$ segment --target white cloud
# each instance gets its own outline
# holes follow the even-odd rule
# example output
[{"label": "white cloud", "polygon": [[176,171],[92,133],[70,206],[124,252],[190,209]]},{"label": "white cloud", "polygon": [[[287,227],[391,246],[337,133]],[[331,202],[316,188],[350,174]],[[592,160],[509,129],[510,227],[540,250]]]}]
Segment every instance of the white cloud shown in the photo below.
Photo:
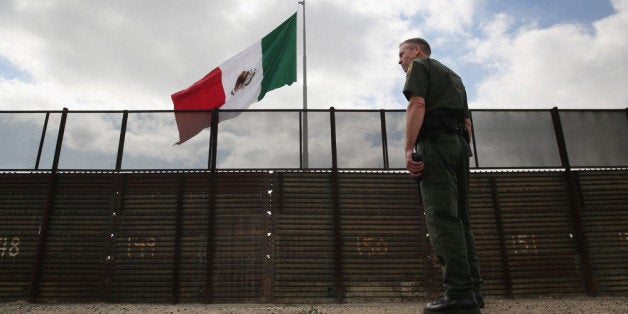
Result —
[{"label": "white cloud", "polygon": [[[104,110],[111,109],[172,109],[170,94],[185,87],[204,75],[214,66],[261,37],[269,26],[287,16],[286,10],[271,10],[277,1],[267,1],[266,10],[259,11],[266,19],[253,19],[253,23],[247,23],[247,10],[237,7],[233,1],[186,1],[184,6],[181,2],[167,1],[104,2],[100,1],[49,1],[45,3],[22,1],[4,5],[6,10],[0,14],[0,54],[19,69],[28,73],[33,81],[28,83],[35,94],[46,96],[47,103],[39,103],[39,109],[59,109],[61,105],[74,109]],[[9,87],[2,88],[1,100],[20,97],[11,93]],[[65,95],[61,100],[58,96],[60,91]],[[1,105],[4,109],[9,106],[3,101]]]},{"label": "white cloud", "polygon": [[448,33],[465,33],[473,23],[473,19],[475,11],[475,5],[477,1],[469,0],[456,0],[452,1],[427,1],[422,5],[425,5],[427,9],[427,20],[424,26],[431,29]]},{"label": "white cloud", "polygon": [[76,104],[76,100],[64,87],[52,82],[36,83],[28,83],[22,82],[16,79],[6,80],[0,78],[0,97],[2,109],[7,110],[39,110],[46,109],[59,110],[66,106],[71,106]]},{"label": "white cloud", "polygon": [[[11,98],[27,109],[59,109],[63,106],[78,110],[171,109],[170,94],[186,87],[202,77],[211,69],[256,41],[299,7],[296,2],[289,6],[279,0],[268,0],[251,2],[218,0],[177,2],[173,1],[66,1],[39,2],[23,1],[5,2],[0,17],[0,54],[21,70],[29,74],[32,80],[19,87],[22,92],[13,92],[13,83],[2,82],[0,98],[2,108],[16,108],[4,101]],[[402,108],[406,105],[400,101],[399,90],[403,77],[397,63],[397,43],[404,38],[417,35],[419,26],[429,25],[433,29],[448,32],[459,32],[471,22],[474,1],[459,0],[445,10],[433,1],[389,1],[361,0],[348,2],[328,1],[307,1],[308,41],[308,86],[309,108]],[[302,82],[300,72],[298,82],[289,87],[272,92],[252,108],[301,108]],[[418,26],[413,21],[417,16],[425,17]]]},{"label": "white cloud", "polygon": [[490,74],[478,87],[478,97],[471,104],[471,108],[550,108],[556,106],[560,108],[624,108],[628,100],[625,90],[628,80],[625,76],[628,71],[628,44],[619,38],[628,38],[628,16],[627,1],[614,1],[616,14],[594,23],[592,30],[584,25],[574,24],[557,24],[545,29],[528,26],[522,28],[515,32],[509,32],[513,17],[502,15],[496,16],[484,29],[484,37],[473,42],[476,46],[473,56],[478,63],[490,70]]}]

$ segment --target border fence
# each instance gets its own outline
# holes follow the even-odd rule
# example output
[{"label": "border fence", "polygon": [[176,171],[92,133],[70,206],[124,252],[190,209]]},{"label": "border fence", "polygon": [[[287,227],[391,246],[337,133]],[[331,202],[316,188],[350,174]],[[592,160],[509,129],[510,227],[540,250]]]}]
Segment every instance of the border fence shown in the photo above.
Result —
[{"label": "border fence", "polygon": [[[405,131],[405,110],[336,110],[332,108],[328,110],[251,110],[242,111],[217,110],[217,114],[237,115],[237,117],[217,123],[182,145],[172,145],[179,139],[172,111],[30,111],[0,112],[3,131],[0,135],[0,170],[7,171],[41,170],[45,171],[70,170],[140,171],[155,170],[204,170],[212,171],[230,169],[339,169],[384,170],[405,169],[403,150]],[[473,158],[471,164],[472,169],[544,169],[628,167],[628,110],[554,110],[471,110],[471,117],[474,125]],[[306,113],[308,117],[308,166],[302,164],[303,127],[301,122]],[[202,112],[183,112],[197,115]]]},{"label": "border fence", "polygon": [[[440,292],[440,268],[430,247],[416,185],[402,170],[401,158],[394,157],[403,148],[403,111],[347,111],[331,110],[309,111],[309,168],[301,165],[301,111],[245,111],[180,146],[171,146],[177,140],[171,112],[0,112],[4,133],[0,138],[0,279],[0,301],[29,300],[33,302],[229,302],[319,303],[426,299]],[[628,134],[628,110],[559,111],[555,110],[473,111],[475,153],[471,176],[471,220],[480,256],[486,295],[513,297],[553,294],[626,295],[628,291]]]}]

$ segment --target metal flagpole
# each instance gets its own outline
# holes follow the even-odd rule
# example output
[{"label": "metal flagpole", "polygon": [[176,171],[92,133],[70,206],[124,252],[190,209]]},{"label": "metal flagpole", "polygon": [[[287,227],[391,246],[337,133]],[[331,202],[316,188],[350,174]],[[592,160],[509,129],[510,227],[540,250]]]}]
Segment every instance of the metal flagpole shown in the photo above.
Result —
[{"label": "metal flagpole", "polygon": [[303,154],[302,158],[303,164],[302,164],[304,169],[308,169],[308,128],[307,105],[307,89],[306,50],[306,41],[305,6],[305,0],[299,2],[303,7],[303,111],[303,134],[302,132],[303,140]]}]

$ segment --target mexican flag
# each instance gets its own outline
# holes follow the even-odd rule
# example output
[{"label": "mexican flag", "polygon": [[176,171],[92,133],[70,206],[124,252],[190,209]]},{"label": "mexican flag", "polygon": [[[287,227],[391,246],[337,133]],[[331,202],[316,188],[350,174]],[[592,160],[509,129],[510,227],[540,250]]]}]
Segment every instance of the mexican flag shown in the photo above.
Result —
[{"label": "mexican flag", "polygon": [[[296,81],[296,13],[259,41],[212,70],[204,77],[186,89],[171,95],[174,104],[175,116],[179,133],[179,141],[175,144],[181,144],[211,125],[211,112],[182,112],[178,110],[211,110],[215,108],[228,109],[246,109],[253,103],[262,99],[267,92],[285,85],[290,85]],[[237,113],[220,113],[220,121],[237,116]]]}]

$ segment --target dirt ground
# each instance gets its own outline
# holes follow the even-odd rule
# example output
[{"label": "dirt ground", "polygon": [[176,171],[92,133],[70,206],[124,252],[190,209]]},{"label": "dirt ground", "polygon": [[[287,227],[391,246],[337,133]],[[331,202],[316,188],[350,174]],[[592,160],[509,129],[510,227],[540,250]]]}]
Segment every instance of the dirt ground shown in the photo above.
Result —
[{"label": "dirt ground", "polygon": [[[383,313],[397,314],[410,313],[422,313],[423,303],[369,303],[325,304],[282,305],[270,304],[180,304],[173,305],[161,304],[107,304],[103,303],[85,304],[36,304],[20,301],[21,302],[0,303],[0,313],[145,313],[212,313],[219,314],[238,313],[281,314],[285,313],[296,314],[311,314],[334,313],[360,314]],[[525,299],[507,299],[499,298],[486,300],[486,307],[481,313],[616,313],[628,313],[628,296],[624,297],[592,297]]]}]

